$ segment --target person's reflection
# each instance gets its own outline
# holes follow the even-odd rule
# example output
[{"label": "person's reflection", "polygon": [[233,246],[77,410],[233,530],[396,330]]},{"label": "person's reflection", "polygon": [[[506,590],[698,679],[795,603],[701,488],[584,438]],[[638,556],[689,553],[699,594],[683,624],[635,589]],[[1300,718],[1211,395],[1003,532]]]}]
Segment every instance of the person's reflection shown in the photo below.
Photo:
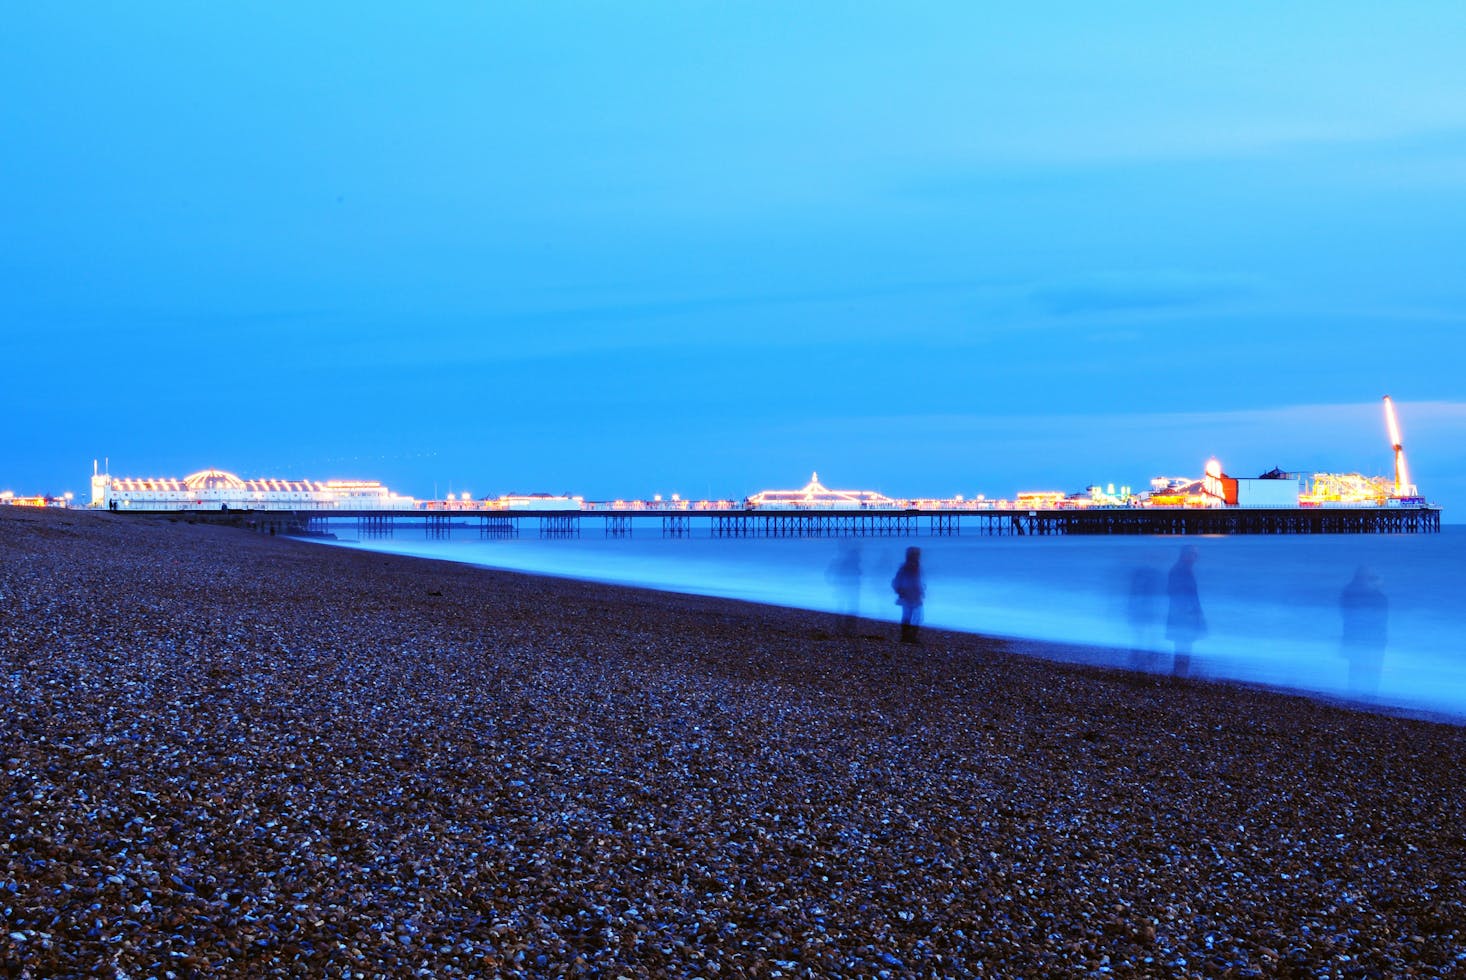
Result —
[{"label": "person's reflection", "polygon": [[1342,621],[1341,652],[1349,662],[1348,685],[1352,695],[1371,699],[1377,694],[1388,630],[1388,599],[1383,591],[1380,577],[1366,566],[1359,566],[1353,578],[1344,588],[1340,597],[1340,608]]},{"label": "person's reflection", "polygon": [[836,555],[826,570],[826,577],[834,591],[842,631],[848,635],[855,633],[860,612],[860,592],[862,575],[861,554],[858,544],[852,541],[844,541],[840,545]]}]

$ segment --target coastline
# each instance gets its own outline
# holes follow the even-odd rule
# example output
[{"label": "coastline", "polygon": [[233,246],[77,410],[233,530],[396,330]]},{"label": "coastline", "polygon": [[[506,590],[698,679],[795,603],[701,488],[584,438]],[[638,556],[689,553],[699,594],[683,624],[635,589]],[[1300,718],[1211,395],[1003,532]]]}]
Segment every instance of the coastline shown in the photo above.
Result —
[{"label": "coastline", "polygon": [[69,512],[0,514],[6,716],[5,881],[12,885],[0,960],[42,973],[211,969],[257,974],[320,971],[727,976],[889,974],[1217,974],[1455,972],[1463,939],[1463,729],[1233,684],[1191,683],[1015,654],[1013,643],[931,630],[918,650],[894,642],[895,627],[866,620],[848,637],[834,614],[488,570],[178,523]]},{"label": "coastline", "polygon": [[[1354,709],[1458,725],[1466,724],[1461,672],[1440,655],[1453,648],[1432,652],[1397,641],[1389,657],[1392,674],[1384,689],[1369,698],[1349,689],[1345,662],[1335,640],[1299,641],[1304,632],[1273,628],[1272,634],[1237,635],[1236,625],[1268,610],[1233,607],[1214,618],[1232,627],[1231,635],[1219,629],[1192,659],[1190,677],[1195,680],[1304,697]],[[354,539],[306,540],[342,548],[456,563],[481,569],[633,589],[674,596],[703,596],[770,608],[834,615],[847,599],[823,590],[812,595],[806,584],[812,579],[827,583],[823,566],[770,564],[773,575],[751,579],[733,565],[708,575],[705,555],[693,560],[701,576],[667,563],[630,562],[641,574],[626,575],[598,554],[588,564],[542,561],[543,557],[505,561],[497,549],[491,554],[407,538],[404,547],[383,547]],[[1112,607],[1109,622],[1075,622],[1074,601],[1093,603],[1095,596],[1055,593],[1049,600],[1060,605],[1061,615],[1021,618],[993,616],[993,610],[953,612],[949,599],[943,615],[928,595],[926,632],[979,637],[1013,652],[1041,659],[1131,672],[1144,670],[1162,676],[1169,675],[1172,653],[1157,624],[1143,650],[1127,646],[1116,633],[1124,631],[1134,641],[1132,625],[1117,631],[1114,621],[1124,615],[1117,589],[1108,596]],[[951,581],[950,568],[943,570],[940,593],[985,592],[991,583]],[[875,591],[862,596],[863,610],[886,608],[880,575],[871,575]],[[883,634],[895,619],[862,618],[864,631]],[[1294,597],[1292,601],[1311,615],[1337,615],[1337,608],[1320,609]],[[952,542],[926,540],[927,548]],[[1022,601],[1030,604],[1033,592],[1025,592]],[[1162,548],[1149,544],[1152,556]],[[1437,635],[1448,635],[1448,622]]]}]

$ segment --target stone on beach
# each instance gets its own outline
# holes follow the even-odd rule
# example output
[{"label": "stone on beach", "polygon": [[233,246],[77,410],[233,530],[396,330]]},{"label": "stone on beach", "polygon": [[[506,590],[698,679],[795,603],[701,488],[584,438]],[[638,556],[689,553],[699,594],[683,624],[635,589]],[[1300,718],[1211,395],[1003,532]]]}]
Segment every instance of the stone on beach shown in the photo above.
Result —
[{"label": "stone on beach", "polygon": [[566,976],[1449,975],[1466,972],[1466,805],[1459,790],[1466,737],[1456,726],[1364,713],[1278,693],[1163,679],[1015,656],[991,639],[931,632],[923,648],[899,647],[886,625],[843,636],[835,617],[340,550],[179,522],[6,508],[0,515],[0,764],[0,960],[11,974],[95,976],[284,975]]}]

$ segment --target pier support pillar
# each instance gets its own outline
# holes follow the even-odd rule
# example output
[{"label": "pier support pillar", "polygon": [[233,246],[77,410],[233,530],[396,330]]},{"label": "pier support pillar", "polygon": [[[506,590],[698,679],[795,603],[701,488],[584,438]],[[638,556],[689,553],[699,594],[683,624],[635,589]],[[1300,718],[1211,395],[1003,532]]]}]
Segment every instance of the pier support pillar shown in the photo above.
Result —
[{"label": "pier support pillar", "polygon": [[393,536],[394,524],[394,519],[391,515],[370,514],[357,517],[357,523],[358,537],[362,539],[389,538]]},{"label": "pier support pillar", "polygon": [[947,536],[960,536],[960,515],[953,513],[932,514],[929,519],[929,534],[934,537]]},{"label": "pier support pillar", "polygon": [[479,530],[481,538],[490,539],[517,538],[519,535],[518,518],[499,516],[495,516],[484,516],[480,518]]},{"label": "pier support pillar", "polygon": [[580,519],[578,514],[554,514],[540,517],[539,533],[541,538],[580,538]]}]

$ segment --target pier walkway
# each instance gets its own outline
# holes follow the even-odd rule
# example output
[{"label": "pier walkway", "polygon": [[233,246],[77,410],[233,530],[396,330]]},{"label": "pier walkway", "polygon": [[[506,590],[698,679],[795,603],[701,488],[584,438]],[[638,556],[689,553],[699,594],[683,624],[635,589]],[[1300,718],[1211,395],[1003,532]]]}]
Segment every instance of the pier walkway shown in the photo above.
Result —
[{"label": "pier walkway", "polygon": [[643,535],[677,538],[693,536],[695,526],[715,539],[1106,535],[1395,534],[1439,533],[1442,511],[1429,507],[1259,508],[1135,508],[942,510],[772,510],[752,509],[705,511],[679,509],[622,511],[606,510],[380,510],[211,511],[207,510],[127,511],[122,513],[249,527],[264,533],[328,533],[332,527],[353,526],[362,537],[390,537],[396,529],[422,529],[433,538],[462,533],[487,538],[577,538],[587,534],[617,539]]}]

